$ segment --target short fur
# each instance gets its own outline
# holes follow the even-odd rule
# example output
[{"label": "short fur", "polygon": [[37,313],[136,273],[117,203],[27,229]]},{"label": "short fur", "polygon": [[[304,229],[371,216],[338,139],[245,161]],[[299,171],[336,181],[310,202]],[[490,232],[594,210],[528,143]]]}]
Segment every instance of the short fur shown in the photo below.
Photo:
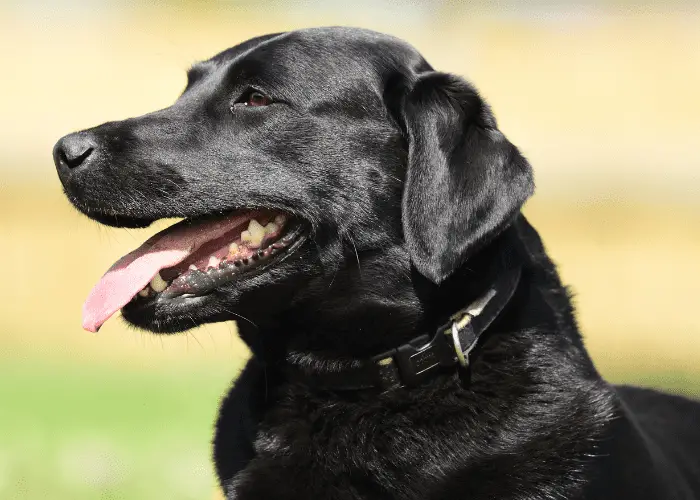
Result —
[{"label": "short fur", "polygon": [[[214,462],[228,499],[700,499],[700,404],[645,389],[610,386],[599,376],[583,345],[569,296],[539,238],[519,210],[534,188],[530,165],[500,131],[487,105],[471,85],[460,77],[434,71],[414,48],[392,37],[356,28],[322,28],[258,37],[228,50],[192,68],[186,90],[172,107],[141,117],[107,124],[62,138],[54,152],[64,190],[76,207],[97,221],[117,226],[144,226],[162,217],[198,217],[250,206],[284,210],[307,222],[311,239],[276,268],[226,284],[207,296],[177,303],[161,302],[146,308],[128,305],[122,313],[133,324],[157,332],[177,332],[201,323],[239,319],[239,332],[255,354],[222,403],[214,440]],[[447,370],[418,387],[387,391],[327,391],[291,374],[337,371],[424,333],[431,333],[453,313],[481,295],[509,263],[521,265],[524,273],[513,298],[479,343],[467,374]],[[252,88],[272,97],[270,106],[247,108],[235,105]],[[66,156],[91,148],[79,166],[66,164]]]}]

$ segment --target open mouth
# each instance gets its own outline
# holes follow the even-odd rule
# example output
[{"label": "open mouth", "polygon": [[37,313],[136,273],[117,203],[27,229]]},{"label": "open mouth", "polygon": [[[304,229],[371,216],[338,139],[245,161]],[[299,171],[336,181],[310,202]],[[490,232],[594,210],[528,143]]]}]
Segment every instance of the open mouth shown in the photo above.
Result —
[{"label": "open mouth", "polygon": [[121,258],[112,266],[92,290],[83,307],[83,328],[95,332],[116,312],[130,302],[135,303],[199,297],[206,295],[218,287],[251,274],[256,274],[290,254],[305,240],[305,225],[284,213],[265,210],[240,211],[224,216],[184,220],[156,234],[140,247]]},{"label": "open mouth", "polygon": [[254,269],[259,268],[273,261],[273,257],[284,253],[301,236],[302,226],[299,222],[289,222],[285,215],[279,214],[275,216],[265,214],[251,218],[246,229],[242,231],[234,230],[204,244],[178,265],[163,269],[135,296],[133,300],[159,295],[163,298],[173,298],[179,296],[201,296],[220,285],[232,280]]}]

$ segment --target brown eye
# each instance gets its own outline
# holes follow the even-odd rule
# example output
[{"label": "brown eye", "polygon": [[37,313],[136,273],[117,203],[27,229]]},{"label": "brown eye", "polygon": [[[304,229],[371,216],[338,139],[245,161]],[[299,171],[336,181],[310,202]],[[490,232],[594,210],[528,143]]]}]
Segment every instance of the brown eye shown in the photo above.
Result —
[{"label": "brown eye", "polygon": [[245,102],[245,106],[266,106],[272,103],[272,99],[258,91],[254,91],[249,94],[248,98]]}]

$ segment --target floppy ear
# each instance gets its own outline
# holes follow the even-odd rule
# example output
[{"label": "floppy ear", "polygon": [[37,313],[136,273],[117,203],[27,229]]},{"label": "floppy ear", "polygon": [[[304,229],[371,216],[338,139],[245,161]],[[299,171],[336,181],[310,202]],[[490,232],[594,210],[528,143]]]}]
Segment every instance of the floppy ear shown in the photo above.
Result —
[{"label": "floppy ear", "polygon": [[534,189],[531,167],[517,149],[497,130],[495,120],[488,107],[469,83],[456,76],[432,71],[421,74],[413,86],[405,95],[401,111],[408,138],[408,162],[402,202],[402,225],[411,260],[419,272],[438,285],[481,247],[509,225]]}]

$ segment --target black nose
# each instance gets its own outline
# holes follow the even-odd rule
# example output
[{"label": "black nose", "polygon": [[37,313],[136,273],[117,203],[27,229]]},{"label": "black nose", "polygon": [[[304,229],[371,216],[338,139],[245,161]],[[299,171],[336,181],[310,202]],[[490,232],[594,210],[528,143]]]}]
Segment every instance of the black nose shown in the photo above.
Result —
[{"label": "black nose", "polygon": [[96,141],[89,133],[83,132],[78,132],[66,136],[62,138],[56,143],[53,153],[55,164],[60,173],[66,173],[79,167],[85,167],[89,165],[91,156],[96,148]]}]

